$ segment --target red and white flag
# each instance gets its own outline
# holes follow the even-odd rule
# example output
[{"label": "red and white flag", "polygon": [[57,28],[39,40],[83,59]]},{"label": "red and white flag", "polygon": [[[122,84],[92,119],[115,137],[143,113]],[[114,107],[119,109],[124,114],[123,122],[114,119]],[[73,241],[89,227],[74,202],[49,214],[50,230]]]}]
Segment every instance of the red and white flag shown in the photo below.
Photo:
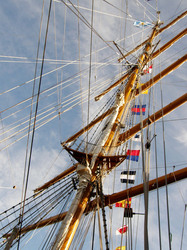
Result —
[{"label": "red and white flag", "polygon": [[117,229],[116,231],[116,235],[120,235],[126,233],[128,229],[128,226],[124,225],[123,227]]},{"label": "red and white flag", "polygon": [[144,66],[143,70],[143,74],[153,73],[152,72],[152,63],[150,66],[146,65]]}]

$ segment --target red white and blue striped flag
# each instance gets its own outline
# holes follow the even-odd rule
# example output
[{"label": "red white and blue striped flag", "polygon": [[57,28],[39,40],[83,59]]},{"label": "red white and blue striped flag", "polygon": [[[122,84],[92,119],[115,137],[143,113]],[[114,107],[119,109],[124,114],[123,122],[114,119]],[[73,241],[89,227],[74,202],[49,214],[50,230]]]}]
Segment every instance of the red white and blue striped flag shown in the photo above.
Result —
[{"label": "red white and blue striped flag", "polygon": [[125,159],[129,160],[130,158],[130,160],[138,162],[139,158],[140,150],[127,150],[127,154],[126,152],[127,158]]},{"label": "red white and blue striped flag", "polygon": [[142,115],[145,115],[146,108],[146,104],[142,105],[135,105],[131,108],[132,114],[140,115],[142,112]]}]

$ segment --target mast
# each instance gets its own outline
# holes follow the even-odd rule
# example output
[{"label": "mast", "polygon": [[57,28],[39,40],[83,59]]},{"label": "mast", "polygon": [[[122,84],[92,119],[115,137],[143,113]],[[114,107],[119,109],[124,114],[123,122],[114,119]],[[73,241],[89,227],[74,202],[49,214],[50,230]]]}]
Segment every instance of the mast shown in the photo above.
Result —
[{"label": "mast", "polygon": [[[125,110],[129,104],[133,97],[132,90],[134,86],[136,80],[141,69],[143,69],[145,62],[148,57],[149,52],[151,48],[152,42],[155,36],[160,25],[160,22],[158,21],[154,28],[150,37],[145,47],[143,54],[139,57],[138,64],[133,70],[131,74],[130,78],[125,87],[123,92],[118,92],[116,97],[116,101],[113,108],[114,108],[110,116],[109,122],[107,123],[106,127],[103,132],[99,141],[93,152],[93,156],[89,165],[88,166],[88,162],[85,164],[79,164],[77,170],[78,175],[79,173],[79,187],[77,193],[67,214],[60,228],[58,233],[54,244],[52,249],[68,249],[70,245],[74,235],[80,219],[86,207],[87,202],[92,188],[89,181],[93,182],[96,178],[95,173],[97,165],[95,165],[97,158],[102,152],[102,148],[105,147],[106,151],[110,151],[110,146],[114,145],[113,140],[115,132],[116,130],[119,135],[119,129],[118,122],[121,118]],[[79,168],[82,170],[80,174]]]},{"label": "mast", "polygon": [[[111,130],[111,128],[114,122],[115,121],[119,111],[119,109],[123,104],[124,103],[123,96],[118,94],[116,98],[116,103],[115,103],[113,112],[112,112],[110,120],[105,131],[102,135],[99,141],[98,145],[93,152],[93,156],[91,160],[90,166],[86,166],[79,164],[79,166],[82,172],[80,173],[79,178],[79,186],[76,197],[75,198],[65,218],[57,236],[53,249],[68,249],[79,222],[80,217],[84,211],[91,191],[91,186],[89,183],[91,179],[92,183],[95,179],[95,162],[105,143]],[[79,169],[77,169],[78,175],[79,173]],[[69,227],[71,229],[68,231]],[[93,171],[92,173],[90,172]]]}]

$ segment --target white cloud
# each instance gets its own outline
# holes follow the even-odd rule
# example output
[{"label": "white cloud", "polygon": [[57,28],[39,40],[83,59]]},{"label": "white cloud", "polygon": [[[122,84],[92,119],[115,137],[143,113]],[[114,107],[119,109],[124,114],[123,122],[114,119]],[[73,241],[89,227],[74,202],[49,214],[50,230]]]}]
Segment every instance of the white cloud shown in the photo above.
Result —
[{"label": "white cloud", "polygon": [[187,129],[183,128],[182,127],[179,131],[179,134],[175,136],[176,140],[178,140],[185,148],[187,145]]}]

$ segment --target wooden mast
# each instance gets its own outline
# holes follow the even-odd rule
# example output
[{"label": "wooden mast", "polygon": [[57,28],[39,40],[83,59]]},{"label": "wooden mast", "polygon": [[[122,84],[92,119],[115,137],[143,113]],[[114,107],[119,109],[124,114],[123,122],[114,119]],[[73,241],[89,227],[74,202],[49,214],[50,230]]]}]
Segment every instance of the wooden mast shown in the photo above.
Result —
[{"label": "wooden mast", "polygon": [[[128,104],[132,99],[133,95],[132,94],[132,89],[139,73],[139,70],[143,67],[149,51],[151,49],[151,45],[157,31],[159,24],[158,22],[154,28],[149,40],[145,48],[144,52],[139,58],[137,67],[135,67],[125,88],[123,93],[117,95],[117,97],[114,111],[112,112],[110,120],[104,132],[101,137],[97,147],[95,150],[89,167],[92,171],[92,176],[91,181],[93,182],[95,179],[95,171],[97,166],[95,164],[97,158],[101,151],[104,146],[110,147],[113,140],[114,133],[117,128],[117,122],[121,117],[125,109]],[[57,236],[54,244],[52,249],[69,249],[71,243],[79,223],[79,221],[86,207],[90,194],[92,188],[88,181],[87,188],[79,188],[76,196],[71,207],[66,216]]]}]

